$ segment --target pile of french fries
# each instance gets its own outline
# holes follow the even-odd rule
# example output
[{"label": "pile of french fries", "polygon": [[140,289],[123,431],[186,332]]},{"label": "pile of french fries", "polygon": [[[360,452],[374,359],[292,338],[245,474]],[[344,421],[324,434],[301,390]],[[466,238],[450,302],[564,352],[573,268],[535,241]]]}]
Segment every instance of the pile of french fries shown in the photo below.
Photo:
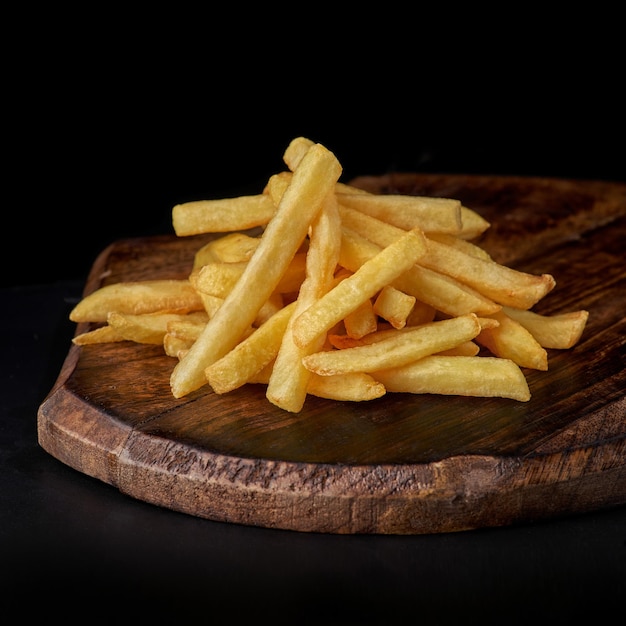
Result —
[{"label": "pile of french fries", "polygon": [[188,279],[150,280],[105,285],[83,298],[70,313],[71,321],[91,323],[90,329],[73,337],[78,346],[118,341],[159,344],[175,362],[170,381],[172,395],[179,399],[207,385],[217,394],[224,394],[248,384],[266,384],[266,397],[273,405],[290,412],[301,412],[308,395],[343,401],[371,401],[389,392],[494,397],[526,402],[531,395],[523,369],[548,370],[547,349],[568,349],[580,341],[589,313],[583,310],[547,316],[532,311],[532,307],[555,287],[554,276],[528,274],[495,262],[474,240],[490,226],[480,215],[455,199],[369,193],[338,181],[343,169],[334,154],[321,144],[297,136],[282,155],[286,169],[273,175],[258,195],[177,204],[172,211],[173,228],[178,237],[217,232],[216,237],[196,251]]}]

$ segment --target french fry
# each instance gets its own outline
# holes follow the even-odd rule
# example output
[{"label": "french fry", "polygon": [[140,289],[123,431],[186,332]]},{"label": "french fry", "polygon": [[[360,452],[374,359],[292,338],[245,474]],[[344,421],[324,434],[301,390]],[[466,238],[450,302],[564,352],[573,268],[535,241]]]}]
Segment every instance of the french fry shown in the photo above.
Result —
[{"label": "french fry", "polygon": [[208,316],[205,318],[199,315],[193,315],[189,314],[172,320],[167,323],[166,333],[171,336],[186,340],[192,343],[197,339],[208,320]]},{"label": "french fry", "polygon": [[472,340],[462,343],[452,348],[437,353],[437,355],[446,356],[478,356],[480,352],[480,346]]},{"label": "french fry", "polygon": [[500,397],[525,402],[530,399],[530,391],[523,373],[513,361],[497,357],[475,356],[454,356],[432,355],[400,367],[373,372],[374,378],[383,383],[388,391],[421,394],[434,394],[485,397]]},{"label": "french fry", "polygon": [[218,261],[212,261],[205,264],[194,272],[192,280],[195,289],[203,294],[214,296],[223,299],[229,294],[243,273],[247,265],[247,262],[225,263]]},{"label": "french fry", "polygon": [[527,329],[542,347],[557,349],[570,349],[579,342],[586,325],[589,315],[588,311],[582,310],[552,315],[542,315],[533,311],[516,309],[509,307],[503,307],[503,312]]},{"label": "french fry", "polygon": [[314,145],[313,141],[307,138],[301,136],[293,139],[288,145],[283,154],[283,160],[291,172],[295,171],[295,170],[310,148]]},{"label": "french fry", "polygon": [[[235,262],[227,263],[219,261],[206,263],[194,273],[194,287],[200,292],[206,294],[224,298],[229,294],[246,269],[248,262]],[[278,282],[275,289],[279,293],[290,293],[298,291],[305,277],[306,253],[296,253]]]},{"label": "french fry", "polygon": [[477,342],[488,349],[496,356],[511,360],[521,367],[544,371],[548,370],[547,354],[545,350],[526,328],[502,311],[491,316],[498,322],[497,326],[489,328],[483,328],[476,338]]},{"label": "french fry", "polygon": [[[268,180],[262,192],[268,194],[276,207],[278,205],[283,194],[292,177],[293,173],[289,171],[283,171],[272,175]],[[337,182],[335,185],[335,192],[341,193],[358,194],[367,194],[368,192],[345,183]]]},{"label": "french fry", "polygon": [[111,311],[108,316],[108,325],[114,329],[124,339],[138,343],[153,344],[159,345],[163,343],[163,339],[168,330],[168,326],[171,322],[183,320],[189,318],[197,320],[201,323],[208,321],[208,315],[203,311],[188,314],[164,313],[128,314]]},{"label": "french fry", "polygon": [[448,275],[473,288],[499,304],[525,309],[530,308],[551,291],[556,284],[553,276],[549,274],[535,275],[519,271],[491,260],[480,258],[473,254],[469,254],[457,247],[448,245],[428,238],[428,253],[423,257],[422,264],[426,267]]},{"label": "french fry", "polygon": [[333,189],[342,171],[341,166],[334,155],[319,143],[309,149],[296,169],[289,185],[265,230],[260,243],[241,276],[220,307],[206,325],[201,335],[182,359],[176,364],[170,378],[170,386],[174,397],[179,398],[184,396],[206,384],[205,369],[235,346],[244,331],[254,320],[260,308],[274,290],[306,235],[311,223],[319,211],[324,199]]},{"label": "french fry", "polygon": [[[407,326],[415,326],[433,321],[434,321],[437,311],[432,305],[417,299],[416,300],[407,318],[406,323]],[[469,313],[474,311],[465,311]]]},{"label": "french fry", "polygon": [[73,337],[72,342],[73,344],[81,346],[104,343],[119,342],[125,340],[116,329],[108,325],[106,325],[91,330],[83,332]]},{"label": "french fry", "polygon": [[215,262],[233,263],[250,261],[249,260],[260,241],[260,237],[255,237],[239,232],[232,232],[212,240],[197,250],[194,256],[194,263],[193,268],[197,269],[208,263]]},{"label": "french fry", "polygon": [[452,235],[440,233],[430,233],[429,236],[430,239],[459,249],[467,254],[486,260],[492,260],[490,254],[484,249],[468,240]]},{"label": "french fry", "polygon": [[69,316],[72,322],[106,322],[108,315],[111,311],[130,314],[139,314],[159,312],[174,312],[181,313],[202,310],[203,306],[201,298],[188,280],[158,280],[132,281],[107,285],[99,288],[82,299],[72,310]]},{"label": "french fry", "polygon": [[[197,289],[197,292],[202,301],[204,310],[208,315],[209,317],[213,317],[223,302],[223,298],[204,293]],[[193,272],[190,276],[190,282],[195,285]]]},{"label": "french fry", "polygon": [[351,208],[389,224],[407,231],[418,226],[426,235],[430,232],[458,234],[462,230],[461,211],[461,201],[454,199],[437,198],[402,195],[356,194],[336,193],[340,206]]},{"label": "french fry", "polygon": [[[500,264],[479,254],[471,243],[459,245],[451,245],[426,235],[428,251],[419,261],[419,265],[446,275],[470,287],[486,297],[499,304],[525,309],[529,308],[551,291],[555,284],[554,278],[550,274],[534,275],[519,271]],[[379,246],[385,246],[398,237],[403,230],[372,216],[367,219],[363,219],[353,212],[340,207],[343,224]]]},{"label": "french fry", "polygon": [[326,332],[367,299],[371,297],[386,285],[412,266],[424,252],[424,234],[419,229],[407,230],[403,235],[358,268],[355,273],[346,278],[295,318],[293,325],[294,342],[300,347],[304,347],[320,335]]},{"label": "french fry", "polygon": [[407,319],[415,303],[416,298],[401,291],[391,285],[386,285],[379,293],[373,305],[373,310],[376,314],[389,322],[395,329],[400,329],[406,326]]},{"label": "french fry", "polygon": [[163,343],[164,351],[166,355],[180,360],[193,344],[193,340],[174,336],[168,333],[167,332],[163,339]]},{"label": "french fry", "polygon": [[[334,194],[330,193],[325,199],[321,210],[311,227],[306,267],[306,278],[300,288],[293,319],[326,294],[333,285],[341,244],[341,222]],[[291,412],[299,412],[304,405],[310,373],[304,366],[302,361],[303,357],[322,347],[326,337],[323,334],[306,346],[298,346],[294,340],[291,319],[286,330],[272,370],[266,393],[268,400],[277,406]]]},{"label": "french fry", "polygon": [[[435,309],[451,316],[456,316],[471,313],[486,315],[500,310],[501,306],[478,292],[474,289],[446,275],[426,268],[416,263],[390,283],[398,289],[430,305]],[[383,248],[343,225],[342,249],[340,259],[340,264],[351,271],[356,271],[359,267],[378,253]]]},{"label": "french fry", "polygon": [[243,385],[276,357],[289,320],[295,307],[295,302],[282,308],[257,329],[250,333],[247,337],[228,352],[205,369],[205,375],[208,382],[216,393],[221,394],[226,393]]},{"label": "french fry", "polygon": [[[359,338],[350,338],[347,334],[329,333],[328,338],[330,345],[338,349],[342,349],[373,344],[385,339],[396,338],[402,333],[409,333],[415,330],[416,327],[406,326],[402,329],[397,330],[392,327],[382,327],[376,331]],[[451,348],[447,348],[436,353],[450,352],[455,354],[474,355],[481,349],[471,340],[469,340]],[[482,318],[476,318],[481,330],[485,328],[493,328],[498,325],[498,321]],[[423,326],[427,326],[433,322],[426,322]]]},{"label": "french fry", "polygon": [[476,238],[485,232],[490,227],[490,223],[475,211],[463,205],[461,207],[461,218],[462,226],[461,230],[457,235],[458,238],[466,240],[471,240]]},{"label": "french fry", "polygon": [[176,235],[183,237],[206,233],[238,231],[266,225],[272,217],[275,211],[275,207],[270,198],[265,194],[258,194],[224,199],[192,201],[176,205],[172,208],[172,223]]},{"label": "french fry", "polygon": [[369,374],[362,372],[355,372],[330,376],[322,376],[312,373],[308,382],[307,393],[319,397],[340,401],[362,402],[379,398],[386,394],[386,387]]},{"label": "french fry", "polygon": [[357,347],[317,352],[302,358],[306,368],[320,375],[332,375],[360,371],[370,373],[377,370],[398,367],[432,354],[455,347],[477,336],[481,328],[478,318],[473,314],[434,322],[402,331],[392,331],[380,340],[366,343]]},{"label": "french fry", "polygon": [[[322,398],[340,401],[362,402],[376,399],[385,395],[386,391],[384,385],[376,380],[370,375],[362,372],[343,374],[332,376],[319,376],[311,371],[307,386],[307,394]],[[272,362],[251,378],[248,382],[259,384],[268,384],[272,370]]]},{"label": "french fry", "polygon": [[378,327],[378,319],[377,315],[374,311],[372,300],[368,298],[355,309],[346,315],[343,321],[347,336],[353,338],[360,338],[371,333],[376,331]]}]

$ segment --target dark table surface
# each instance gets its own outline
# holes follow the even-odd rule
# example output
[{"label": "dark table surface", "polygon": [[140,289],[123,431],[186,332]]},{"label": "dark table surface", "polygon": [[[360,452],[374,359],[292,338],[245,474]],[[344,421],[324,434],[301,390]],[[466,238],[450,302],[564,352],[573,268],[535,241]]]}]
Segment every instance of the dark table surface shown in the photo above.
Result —
[{"label": "dark table surface", "polygon": [[82,281],[69,281],[6,287],[0,291],[2,328],[3,376],[0,464],[0,576],[4,605],[24,596],[18,592],[29,589],[36,610],[44,602],[46,617],[57,615],[71,620],[78,599],[116,614],[124,602],[140,615],[184,619],[202,611],[230,615],[233,620],[265,616],[276,623],[386,624],[405,623],[444,624],[470,618],[486,623],[525,623],[538,617],[566,619],[590,610],[596,619],[622,609],[626,582],[626,506],[532,524],[445,534],[410,536],[344,536],[301,533],[220,523],[189,516],[129,498],[110,486],[67,467],[38,447],[36,429],[37,409],[55,381],[68,350],[74,327],[68,320],[69,310],[82,294]]}]

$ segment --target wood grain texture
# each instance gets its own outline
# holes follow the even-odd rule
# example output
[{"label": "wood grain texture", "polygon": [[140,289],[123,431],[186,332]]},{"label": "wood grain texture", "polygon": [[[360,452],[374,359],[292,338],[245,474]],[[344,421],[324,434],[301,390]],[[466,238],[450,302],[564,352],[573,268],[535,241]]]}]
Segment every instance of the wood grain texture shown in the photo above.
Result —
[{"label": "wood grain texture", "polygon": [[[400,173],[382,177],[363,177],[352,182],[370,191],[456,197],[491,221],[491,227],[479,242],[501,263],[535,273],[552,273],[558,285],[533,309],[544,314],[588,309],[589,321],[579,344],[568,351],[549,350],[549,371],[525,371],[533,397],[527,404],[503,399],[394,394],[366,403],[342,403],[309,397],[301,414],[284,413],[266,400],[264,386],[251,385],[219,397],[206,387],[180,400],[170,394],[169,377],[175,362],[158,347],[123,343],[71,348],[56,384],[38,410],[38,443],[55,458],[140,500],[207,519],[308,532],[403,534],[435,533],[516,524],[614,506],[626,503],[626,185],[620,183],[548,179]],[[118,241],[101,253],[90,273],[85,293],[107,283],[148,278],[179,278],[188,274],[194,252],[210,237],[178,238],[174,235]]]}]

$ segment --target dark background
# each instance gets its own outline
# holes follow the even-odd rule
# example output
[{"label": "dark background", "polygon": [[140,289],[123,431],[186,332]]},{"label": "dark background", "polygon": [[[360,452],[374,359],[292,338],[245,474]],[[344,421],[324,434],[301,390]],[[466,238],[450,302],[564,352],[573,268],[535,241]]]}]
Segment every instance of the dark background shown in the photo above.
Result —
[{"label": "dark background", "polygon": [[100,250],[119,238],[172,232],[171,207],[183,201],[258,193],[270,175],[284,168],[281,155],[291,139],[302,134],[334,151],[343,166],[343,182],[357,175],[382,174],[391,170],[624,180],[626,139],[621,94],[621,52],[606,15],[602,17],[603,36],[590,40],[601,19],[588,14],[579,24],[529,19],[515,31],[510,24],[491,25],[473,16],[455,15],[454,24],[430,20],[418,27],[405,16],[371,16],[367,23],[316,16],[268,31],[275,14],[248,15],[245,28],[232,21],[167,22],[169,15],[162,14],[156,28],[152,19],[102,16],[74,27],[62,21],[61,31],[47,28],[45,15],[29,42],[38,44],[38,54],[18,66],[8,62],[7,114],[5,118],[5,242],[2,253],[4,285],[83,279]]}]

